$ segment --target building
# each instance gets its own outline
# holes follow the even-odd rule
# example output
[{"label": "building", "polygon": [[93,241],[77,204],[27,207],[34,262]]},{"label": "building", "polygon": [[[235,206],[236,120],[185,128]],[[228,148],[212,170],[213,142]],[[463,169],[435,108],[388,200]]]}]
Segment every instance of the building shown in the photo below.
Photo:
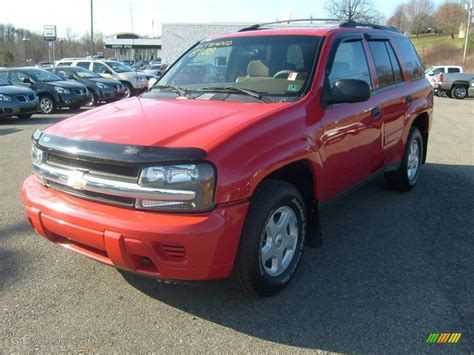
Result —
[{"label": "building", "polygon": [[161,35],[162,50],[161,55],[162,63],[169,64],[173,63],[180,55],[190,47],[199,41],[209,36],[236,32],[255,23],[168,23],[162,25],[162,37]]},{"label": "building", "polygon": [[115,49],[115,58],[119,60],[156,60],[157,58],[161,58],[161,54],[162,42],[161,38],[143,38],[133,33],[122,33],[114,36],[105,38],[105,48]]}]

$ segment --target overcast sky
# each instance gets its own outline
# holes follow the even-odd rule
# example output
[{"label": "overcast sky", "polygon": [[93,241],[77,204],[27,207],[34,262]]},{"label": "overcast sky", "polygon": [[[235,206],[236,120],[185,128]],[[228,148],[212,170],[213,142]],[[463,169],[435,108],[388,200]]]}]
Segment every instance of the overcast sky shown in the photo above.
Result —
[{"label": "overcast sky", "polygon": [[[94,25],[96,30],[108,35],[132,30],[130,4],[132,4],[133,22],[133,31],[141,35],[159,34],[161,30],[161,23],[178,22],[250,22],[254,23],[273,20],[292,12],[293,18],[322,17],[327,16],[324,10],[324,1],[297,0],[148,0],[94,0]],[[90,0],[1,0],[0,23],[8,23],[42,33],[43,25],[57,25],[59,36],[63,36],[68,26],[74,34],[82,34],[90,30]],[[388,18],[397,4],[403,0],[374,0],[377,9],[385,14]],[[154,21],[154,29],[151,28]]]}]

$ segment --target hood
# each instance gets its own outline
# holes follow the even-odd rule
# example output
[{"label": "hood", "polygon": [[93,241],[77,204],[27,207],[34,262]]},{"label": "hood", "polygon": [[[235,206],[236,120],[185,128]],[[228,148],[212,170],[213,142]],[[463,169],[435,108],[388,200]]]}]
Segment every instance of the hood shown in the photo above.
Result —
[{"label": "hood", "polygon": [[48,84],[65,88],[73,89],[76,88],[84,88],[86,87],[82,84],[72,80],[70,81],[62,80],[64,81],[45,82],[42,84]]},{"label": "hood", "polygon": [[18,86],[8,85],[10,86],[0,86],[0,94],[15,95],[26,95],[35,94],[35,92],[29,88]]},{"label": "hood", "polygon": [[279,110],[290,105],[289,103],[253,103],[199,100],[139,98],[131,98],[90,110],[51,126],[45,132],[49,134],[70,138],[115,143],[135,145],[170,147],[193,147],[207,150],[214,145],[243,128],[264,117],[272,111]]}]

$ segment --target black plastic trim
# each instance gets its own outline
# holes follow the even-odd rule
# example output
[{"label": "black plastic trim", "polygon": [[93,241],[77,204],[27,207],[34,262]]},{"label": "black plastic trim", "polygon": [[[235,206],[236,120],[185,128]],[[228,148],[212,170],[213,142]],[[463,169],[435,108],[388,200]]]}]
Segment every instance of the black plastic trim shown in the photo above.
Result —
[{"label": "black plastic trim", "polygon": [[33,134],[32,138],[35,144],[40,148],[48,152],[53,152],[58,155],[75,158],[86,158],[90,161],[114,163],[120,165],[125,165],[146,164],[153,163],[192,162],[205,159],[207,156],[207,152],[199,148],[181,148],[159,147],[121,144],[95,141],[72,139],[44,133],[40,130],[36,130]]}]

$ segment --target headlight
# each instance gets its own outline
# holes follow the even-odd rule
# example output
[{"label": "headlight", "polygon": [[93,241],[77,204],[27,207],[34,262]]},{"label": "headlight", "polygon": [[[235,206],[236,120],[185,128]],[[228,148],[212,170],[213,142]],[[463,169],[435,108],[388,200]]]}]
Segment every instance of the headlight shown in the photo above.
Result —
[{"label": "headlight", "polygon": [[204,163],[199,164],[163,166],[156,166],[143,169],[139,180],[139,184],[145,187],[150,187],[162,189],[167,195],[167,199],[153,200],[136,200],[136,208],[141,209],[167,211],[200,212],[212,210],[215,185],[215,174],[214,169],[210,164]]},{"label": "headlight", "polygon": [[33,165],[40,165],[43,163],[44,159],[44,153],[42,150],[38,149],[36,145],[34,144],[33,143],[31,152],[32,160]]},{"label": "headlight", "polygon": [[11,97],[1,94],[0,95],[0,101],[4,101],[4,102],[8,101],[12,101]]},{"label": "headlight", "polygon": [[69,94],[70,92],[70,90],[62,87],[56,86],[54,87],[56,91],[60,94]]},{"label": "headlight", "polygon": [[101,89],[108,89],[109,87],[108,85],[101,83],[97,83],[97,86]]}]

